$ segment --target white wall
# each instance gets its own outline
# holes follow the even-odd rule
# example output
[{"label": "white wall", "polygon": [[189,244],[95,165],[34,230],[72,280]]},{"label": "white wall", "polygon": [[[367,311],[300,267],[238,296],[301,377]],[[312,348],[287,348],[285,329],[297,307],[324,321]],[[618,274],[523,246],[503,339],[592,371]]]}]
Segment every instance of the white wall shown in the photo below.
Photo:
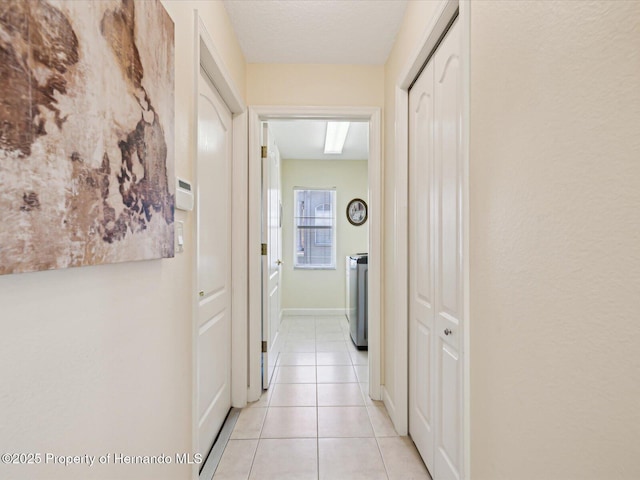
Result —
[{"label": "white wall", "polygon": [[[345,307],[345,257],[351,253],[366,252],[368,248],[368,222],[361,226],[352,226],[346,218],[346,209],[348,202],[354,198],[368,199],[367,160],[282,160],[283,246],[282,287],[282,309],[336,309]],[[336,270],[309,270],[293,268],[293,241],[294,187],[310,187],[315,188],[336,187]]]},{"label": "white wall", "polygon": [[640,94],[640,2],[497,2],[471,3],[471,325],[471,475],[476,480],[553,478],[560,479],[640,479],[638,443],[640,436]]},{"label": "white wall", "polygon": [[[49,452],[62,455],[103,454],[117,452],[134,455],[153,455],[191,452],[191,360],[191,309],[192,217],[184,212],[176,212],[176,219],[185,221],[186,252],[171,259],[4,276],[0,277],[0,380],[0,452]],[[193,141],[195,133],[193,118],[194,27],[193,8],[199,8],[204,21],[240,91],[244,94],[245,63],[221,2],[164,1],[167,10],[175,22],[176,52],[175,144],[176,174],[192,178]],[[40,465],[8,467],[0,463],[0,478],[25,479],[131,479],[150,478],[174,480],[191,478],[191,466],[113,466],[101,467]]]}]

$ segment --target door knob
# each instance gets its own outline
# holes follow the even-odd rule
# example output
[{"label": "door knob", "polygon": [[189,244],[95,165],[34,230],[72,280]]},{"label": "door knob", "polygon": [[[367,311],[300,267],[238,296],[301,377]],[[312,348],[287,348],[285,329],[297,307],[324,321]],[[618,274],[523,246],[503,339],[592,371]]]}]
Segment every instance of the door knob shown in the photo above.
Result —
[{"label": "door knob", "polygon": [[203,290],[201,290],[200,292],[199,290],[199,295],[200,297],[204,297],[205,294]]},{"label": "door knob", "polygon": [[281,265],[283,263],[279,258],[276,262],[277,265]]},{"label": "door knob", "polygon": [[444,334],[448,336],[449,335],[453,333],[453,331],[447,328],[444,330]]}]

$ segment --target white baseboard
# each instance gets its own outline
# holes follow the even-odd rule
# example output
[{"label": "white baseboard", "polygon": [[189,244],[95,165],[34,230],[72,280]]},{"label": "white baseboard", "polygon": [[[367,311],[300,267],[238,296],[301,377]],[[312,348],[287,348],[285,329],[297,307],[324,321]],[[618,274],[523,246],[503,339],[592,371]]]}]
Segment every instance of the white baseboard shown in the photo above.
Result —
[{"label": "white baseboard", "polygon": [[338,316],[345,315],[345,308],[291,308],[287,309],[283,309],[283,316],[287,317],[288,316]]}]

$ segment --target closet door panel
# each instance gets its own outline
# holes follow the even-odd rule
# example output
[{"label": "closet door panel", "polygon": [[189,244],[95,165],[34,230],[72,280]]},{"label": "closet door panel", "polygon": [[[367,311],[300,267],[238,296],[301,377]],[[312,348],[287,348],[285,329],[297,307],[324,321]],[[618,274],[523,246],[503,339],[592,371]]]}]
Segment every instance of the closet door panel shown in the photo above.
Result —
[{"label": "closet door panel", "polygon": [[435,95],[435,137],[434,142],[435,166],[435,262],[436,280],[435,317],[437,341],[436,361],[435,416],[437,420],[434,477],[438,479],[457,479],[461,477],[463,457],[462,452],[462,363],[461,359],[463,306],[462,293],[462,194],[463,169],[461,143],[461,123],[462,117],[459,31],[456,21],[434,55]]},{"label": "closet door panel", "polygon": [[434,99],[433,90],[433,66],[431,62],[425,69],[412,88],[409,96],[410,110],[409,118],[410,132],[409,155],[410,167],[409,237],[410,275],[409,327],[410,331],[409,360],[410,389],[409,396],[409,430],[415,444],[428,467],[432,468],[434,460],[434,424],[435,352],[434,275],[433,182]]},{"label": "closet door panel", "polygon": [[463,422],[462,383],[463,276],[462,265],[463,227],[462,204],[463,168],[461,142],[462,112],[459,32],[456,21],[409,92],[409,369],[409,431],[434,480],[463,478],[462,428]]}]

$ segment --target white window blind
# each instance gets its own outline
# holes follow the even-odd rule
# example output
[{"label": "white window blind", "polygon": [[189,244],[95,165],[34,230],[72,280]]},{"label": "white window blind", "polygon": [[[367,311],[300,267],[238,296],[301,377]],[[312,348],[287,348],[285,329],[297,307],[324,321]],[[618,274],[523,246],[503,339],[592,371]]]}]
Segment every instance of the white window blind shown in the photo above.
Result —
[{"label": "white window blind", "polygon": [[294,192],[294,268],[335,268],[336,243],[335,190],[328,190],[296,188]]}]

